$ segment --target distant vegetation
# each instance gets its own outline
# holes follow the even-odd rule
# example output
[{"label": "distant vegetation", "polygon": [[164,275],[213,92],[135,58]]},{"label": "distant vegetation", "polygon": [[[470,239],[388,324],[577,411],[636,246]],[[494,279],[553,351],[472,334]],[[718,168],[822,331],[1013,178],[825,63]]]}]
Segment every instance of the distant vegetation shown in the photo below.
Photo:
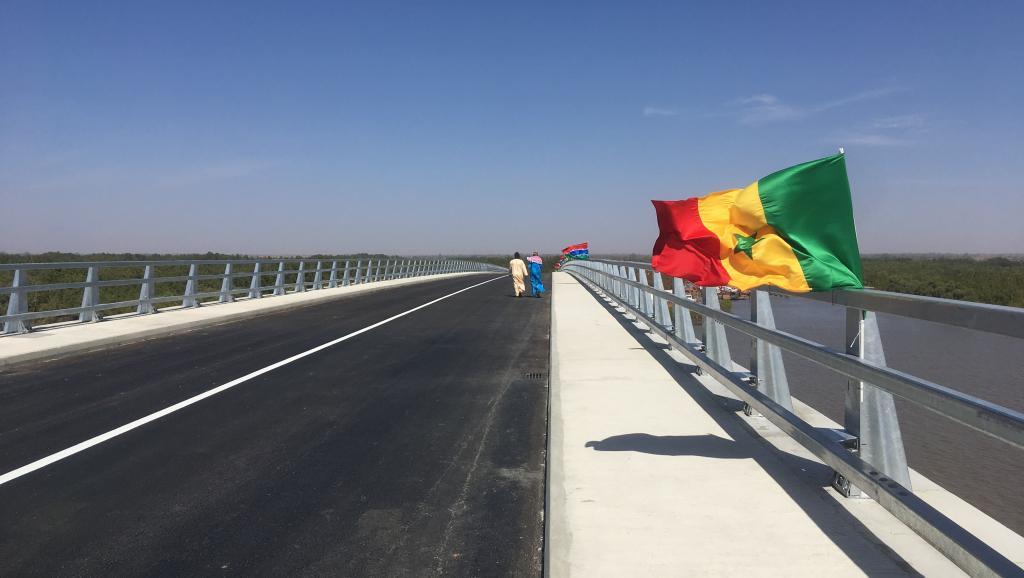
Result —
[{"label": "distant vegetation", "polygon": [[[866,285],[882,290],[1019,307],[1024,307],[1024,259],[1000,257],[986,258],[936,256],[883,256],[864,257],[863,263]],[[50,252],[41,254],[0,254],[0,263],[45,262],[195,260],[250,259],[257,257],[234,254],[207,253],[203,254],[79,254]],[[29,308],[33,311],[59,309],[80,306],[82,297],[82,289],[65,289],[30,294]],[[83,269],[59,269],[29,272],[27,280],[31,284],[83,282],[87,271]],[[101,287],[101,301],[109,303],[137,299],[139,290],[138,285]],[[317,260],[325,261],[328,268],[331,260],[402,258],[398,256],[359,254],[355,255],[316,255],[304,257],[308,268],[313,269]],[[142,278],[142,267],[101,267],[101,280]],[[182,295],[185,282],[169,282],[156,285],[156,297]],[[186,276],[188,267],[181,265],[169,265],[156,268],[155,277]],[[459,257],[507,267],[510,256],[478,255]],[[212,279],[199,282],[199,292],[213,292],[220,290],[220,280]],[[198,273],[202,275],[223,273],[223,265],[200,266]],[[8,271],[0,271],[0,287],[11,286],[12,274]],[[559,255],[545,256],[545,271],[551,271]],[[250,279],[241,276],[234,281],[235,288],[248,288]],[[618,256],[618,259],[649,261],[648,255]],[[0,312],[6,312],[8,295],[0,295]],[[273,285],[273,275],[266,275],[262,285]],[[236,269],[238,273],[253,271],[249,266]],[[274,256],[266,259],[287,259],[300,257]],[[290,274],[286,282],[294,283],[294,274]],[[305,279],[312,282],[312,270]],[[162,305],[166,307],[177,305],[172,302]]]},{"label": "distant vegetation", "polygon": [[[317,259],[323,261],[323,266],[329,269],[331,260],[352,260],[354,266],[356,260],[399,258],[382,254],[316,255],[305,257],[276,256],[272,257],[214,253],[196,254],[157,254],[111,253],[81,254],[50,252],[39,254],[16,254],[0,253],[0,263],[48,263],[94,261],[104,262],[123,261],[155,261],[251,259],[305,259],[307,272],[305,282],[312,282]],[[78,288],[29,293],[29,311],[54,310],[81,306],[83,290]],[[85,282],[87,270],[80,268],[27,271],[27,284],[34,285]],[[139,299],[140,285],[100,287],[100,302],[114,303]],[[100,268],[100,280],[142,279],[143,266],[109,266]],[[184,292],[185,280],[155,284],[155,297],[181,296]],[[178,277],[187,275],[189,267],[185,265],[163,265],[154,268],[153,277]],[[198,280],[197,293],[220,291],[220,279]],[[197,268],[197,275],[217,275],[224,273],[224,265],[202,265]],[[263,264],[262,286],[273,285],[275,279],[273,271]],[[0,270],[0,287],[10,287],[14,273]],[[249,288],[250,280],[247,276],[233,279],[233,287],[237,289]],[[36,320],[35,324],[74,319],[75,315],[58,318]],[[0,312],[6,313],[9,295],[0,295]],[[235,267],[234,273],[253,272],[253,264]],[[104,311],[108,315],[135,311],[132,307]],[[156,305],[157,309],[177,306],[181,303],[173,301]],[[295,274],[287,274],[285,284],[295,284]],[[285,268],[293,269],[296,264],[292,263]],[[325,272],[324,282],[329,278]]]},{"label": "distant vegetation", "polygon": [[1018,307],[1024,307],[1024,259],[1000,257],[981,259],[966,257],[876,256],[863,258],[865,283],[873,288],[888,291]]}]

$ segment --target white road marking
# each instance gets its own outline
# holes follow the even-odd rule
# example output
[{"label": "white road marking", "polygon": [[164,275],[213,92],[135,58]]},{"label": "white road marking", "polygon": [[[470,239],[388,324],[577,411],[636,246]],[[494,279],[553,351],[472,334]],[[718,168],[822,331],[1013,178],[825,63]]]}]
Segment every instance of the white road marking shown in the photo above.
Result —
[{"label": "white road marking", "polygon": [[229,382],[187,399],[126,424],[6,473],[0,476],[0,485],[4,484],[109,440],[156,420],[264,374],[357,336],[429,306],[479,286],[504,278],[503,276],[472,285],[428,302],[318,346],[255,371]]}]

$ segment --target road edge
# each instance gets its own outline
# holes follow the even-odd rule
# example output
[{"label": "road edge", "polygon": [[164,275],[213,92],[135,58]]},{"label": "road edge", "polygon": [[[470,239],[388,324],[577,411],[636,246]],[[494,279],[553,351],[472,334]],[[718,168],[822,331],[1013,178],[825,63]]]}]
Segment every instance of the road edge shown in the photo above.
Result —
[{"label": "road edge", "polygon": [[569,576],[568,553],[571,543],[571,535],[564,515],[555,517],[554,512],[564,513],[566,502],[564,475],[561,458],[564,435],[560,399],[561,388],[560,369],[557,343],[558,339],[556,307],[557,291],[557,277],[560,273],[552,273],[551,291],[550,353],[549,370],[547,446],[545,472],[545,515],[543,574],[544,578]]},{"label": "road edge", "polygon": [[[163,326],[142,328],[133,330],[125,326],[125,333],[84,339],[80,341],[8,355],[0,355],[0,370],[7,370],[30,362],[55,360],[70,355],[136,343],[150,339],[185,333],[203,328],[265,315],[279,313],[285,310],[314,305],[367,293],[429,282],[483,274],[485,272],[467,272],[385,281],[363,285],[354,285],[316,291],[312,298],[310,292],[303,292],[307,299],[295,300],[287,299],[298,294],[286,294],[282,300],[264,301],[260,299],[261,308],[227,310],[237,303],[214,304],[218,309],[215,315],[205,318],[188,320],[172,318],[172,323]],[[37,334],[30,333],[3,337],[0,343],[10,340],[33,339]],[[67,328],[55,328],[47,331],[62,331],[85,328],[89,325],[77,325]],[[112,319],[99,323],[130,322],[130,319]],[[131,317],[132,319],[151,319],[150,316]],[[168,311],[163,315],[173,315],[179,311]]]}]

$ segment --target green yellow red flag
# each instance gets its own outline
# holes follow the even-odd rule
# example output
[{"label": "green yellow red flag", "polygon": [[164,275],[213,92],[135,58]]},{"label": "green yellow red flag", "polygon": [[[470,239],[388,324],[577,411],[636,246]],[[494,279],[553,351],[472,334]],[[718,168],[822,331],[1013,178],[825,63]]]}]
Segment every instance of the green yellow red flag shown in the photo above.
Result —
[{"label": "green yellow red flag", "polygon": [[675,201],[654,201],[660,232],[653,251],[652,264],[655,270],[705,286],[729,285],[745,291],[765,284],[796,292],[862,287],[861,263],[854,222],[850,190],[843,153],[777,171],[744,188],[719,191],[702,197]]}]

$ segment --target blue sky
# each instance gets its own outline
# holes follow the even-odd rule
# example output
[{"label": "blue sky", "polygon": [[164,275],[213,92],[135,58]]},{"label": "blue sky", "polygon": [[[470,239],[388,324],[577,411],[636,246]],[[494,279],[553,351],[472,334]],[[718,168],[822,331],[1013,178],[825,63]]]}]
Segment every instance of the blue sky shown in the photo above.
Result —
[{"label": "blue sky", "polygon": [[221,251],[260,253],[338,253],[364,250],[411,254],[553,250],[588,239],[596,252],[649,252],[658,231],[649,199],[683,198],[746,184],[780,168],[846,149],[862,252],[1024,252],[1024,188],[1019,174],[1024,148],[1024,46],[1018,35],[1024,7],[1020,2],[732,3],[631,2],[527,3],[435,2],[61,2],[0,0],[0,251]]}]

